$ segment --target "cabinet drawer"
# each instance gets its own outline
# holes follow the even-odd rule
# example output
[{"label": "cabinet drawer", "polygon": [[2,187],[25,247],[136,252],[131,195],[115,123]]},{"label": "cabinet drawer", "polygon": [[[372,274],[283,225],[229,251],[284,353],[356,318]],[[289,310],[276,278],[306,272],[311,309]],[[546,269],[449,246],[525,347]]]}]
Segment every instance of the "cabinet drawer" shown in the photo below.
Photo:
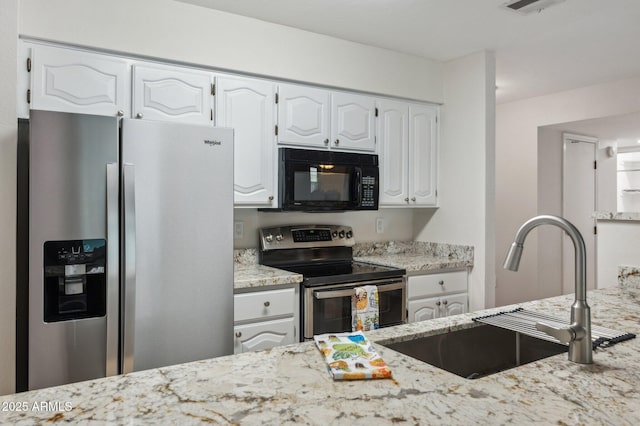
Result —
[{"label": "cabinet drawer", "polygon": [[407,283],[407,296],[409,300],[416,298],[428,296],[436,296],[456,292],[467,292],[467,271],[460,271],[458,272],[452,272],[415,276],[409,277]]},{"label": "cabinet drawer", "polygon": [[287,315],[293,315],[295,307],[295,288],[237,294],[234,295],[234,322],[253,320],[259,320],[271,317]]}]

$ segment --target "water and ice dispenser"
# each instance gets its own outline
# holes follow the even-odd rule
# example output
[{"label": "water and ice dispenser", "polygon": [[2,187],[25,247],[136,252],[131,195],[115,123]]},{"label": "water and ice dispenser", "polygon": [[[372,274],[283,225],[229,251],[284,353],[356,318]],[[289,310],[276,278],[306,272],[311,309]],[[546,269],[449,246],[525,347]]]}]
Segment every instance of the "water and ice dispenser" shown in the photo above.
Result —
[{"label": "water and ice dispenser", "polygon": [[106,258],[106,239],[88,239],[86,240],[49,241],[44,243],[44,319],[46,323],[104,316],[106,312],[106,276],[105,272]]}]

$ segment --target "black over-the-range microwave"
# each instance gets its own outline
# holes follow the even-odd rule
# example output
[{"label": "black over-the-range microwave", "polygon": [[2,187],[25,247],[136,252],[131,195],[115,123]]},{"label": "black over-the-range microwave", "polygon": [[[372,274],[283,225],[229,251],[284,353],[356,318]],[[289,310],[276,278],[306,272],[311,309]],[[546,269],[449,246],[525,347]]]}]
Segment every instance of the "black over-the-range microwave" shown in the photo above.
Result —
[{"label": "black over-the-range microwave", "polygon": [[319,212],[357,210],[378,210],[379,178],[378,156],[373,154],[353,153],[287,148],[279,148],[279,181],[279,211],[315,211]]}]

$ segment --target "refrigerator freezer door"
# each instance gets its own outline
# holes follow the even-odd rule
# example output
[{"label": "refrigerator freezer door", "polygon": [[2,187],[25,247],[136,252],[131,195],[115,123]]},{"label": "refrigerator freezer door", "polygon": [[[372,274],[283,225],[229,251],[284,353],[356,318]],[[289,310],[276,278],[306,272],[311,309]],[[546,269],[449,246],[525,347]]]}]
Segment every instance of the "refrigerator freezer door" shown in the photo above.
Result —
[{"label": "refrigerator freezer door", "polygon": [[[107,217],[108,198],[117,198],[117,187],[108,184],[109,163],[118,163],[118,127],[117,118],[32,110],[30,115],[29,156],[29,265],[28,388],[35,389],[95,378],[115,373],[118,342],[117,330],[108,330],[108,323],[117,324],[117,315],[113,318],[112,312],[117,312],[118,300],[117,276],[118,266],[118,222],[117,210]],[[107,222],[115,232],[108,235]],[[115,281],[115,288],[108,286]]]},{"label": "refrigerator freezer door", "polygon": [[[122,125],[122,160],[125,167],[131,165],[135,184],[135,299],[126,299],[127,289],[123,289],[125,316],[134,302],[134,319],[129,315],[124,318],[124,329],[134,326],[133,349],[124,347],[124,354],[133,352],[133,370],[140,370],[214,357],[233,353],[233,130],[171,123],[124,119]],[[123,340],[125,347],[129,339],[125,333]]]}]

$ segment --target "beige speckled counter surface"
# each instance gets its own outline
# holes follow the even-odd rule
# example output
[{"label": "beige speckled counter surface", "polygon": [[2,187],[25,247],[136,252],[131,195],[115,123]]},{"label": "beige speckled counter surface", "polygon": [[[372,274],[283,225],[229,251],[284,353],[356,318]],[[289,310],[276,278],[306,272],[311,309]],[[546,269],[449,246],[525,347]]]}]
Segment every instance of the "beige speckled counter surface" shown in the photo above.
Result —
[{"label": "beige speckled counter surface", "polygon": [[303,279],[302,275],[284,270],[273,268],[257,264],[234,264],[234,290],[237,292],[245,290],[255,290],[264,287],[280,286],[289,284],[294,285],[300,283]]},{"label": "beige speckled counter surface", "polygon": [[361,256],[355,257],[355,260],[406,269],[407,274],[416,274],[438,270],[455,269],[463,268],[473,266],[473,262],[468,260],[458,259],[451,259],[447,257],[442,257],[412,254],[387,254],[383,255]]},{"label": "beige speckled counter surface", "polygon": [[640,221],[640,212],[614,212],[602,211],[598,211],[593,214],[594,218],[598,220],[621,221]]},{"label": "beige speckled counter surface", "polygon": [[[66,420],[83,423],[132,424],[286,424],[341,425],[418,424],[466,425],[471,424],[589,424],[640,425],[640,340],[634,339],[595,352],[593,365],[573,364],[562,354],[476,380],[467,380],[410,358],[378,344],[373,344],[393,370],[394,380],[333,382],[326,370],[322,356],[311,342],[296,344],[261,352],[230,356],[8,396],[0,397],[0,407],[14,407],[0,413],[0,423],[22,425]],[[588,292],[593,324],[637,334],[640,330],[640,290],[626,286]],[[371,341],[386,342],[474,326],[470,317],[512,308],[504,307],[379,330],[367,334]],[[562,296],[518,305],[523,307],[563,318],[568,317],[572,296]],[[43,402],[69,403],[69,410],[33,411],[33,404]],[[15,411],[18,406],[28,407],[26,412]]]}]

